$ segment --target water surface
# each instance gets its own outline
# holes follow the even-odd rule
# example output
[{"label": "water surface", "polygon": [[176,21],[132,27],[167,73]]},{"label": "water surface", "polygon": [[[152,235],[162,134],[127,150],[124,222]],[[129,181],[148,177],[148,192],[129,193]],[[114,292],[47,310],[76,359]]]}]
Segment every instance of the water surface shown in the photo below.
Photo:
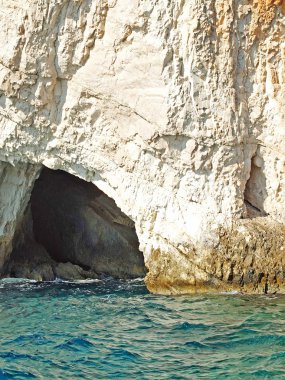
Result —
[{"label": "water surface", "polygon": [[90,283],[38,283],[23,281],[12,282],[5,280],[0,283],[1,332],[0,361],[0,379],[169,379],[285,379],[285,297],[281,296],[204,295],[171,297],[158,296],[149,294],[140,280],[126,282],[109,280]]}]

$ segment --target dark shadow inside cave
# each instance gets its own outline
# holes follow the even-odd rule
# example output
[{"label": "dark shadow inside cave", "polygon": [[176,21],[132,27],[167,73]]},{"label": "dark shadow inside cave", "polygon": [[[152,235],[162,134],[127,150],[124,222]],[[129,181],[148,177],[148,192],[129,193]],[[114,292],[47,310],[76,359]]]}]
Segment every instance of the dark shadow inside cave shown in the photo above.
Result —
[{"label": "dark shadow inside cave", "polygon": [[247,213],[247,217],[250,218],[260,217],[268,215],[264,209],[264,202],[267,196],[266,185],[266,178],[263,171],[263,163],[262,158],[257,155],[251,158],[251,167],[250,176],[246,184],[244,195],[244,200],[246,207]]},{"label": "dark shadow inside cave", "polygon": [[52,280],[56,278],[71,279],[96,278],[104,276],[111,276],[117,278],[132,278],[144,276],[146,272],[143,255],[139,250],[139,244],[133,221],[129,218],[116,206],[115,202],[94,185],[62,171],[55,171],[44,168],[34,186],[29,204],[15,236],[13,244],[13,250],[6,269],[7,274],[12,277],[24,277],[39,280]]}]

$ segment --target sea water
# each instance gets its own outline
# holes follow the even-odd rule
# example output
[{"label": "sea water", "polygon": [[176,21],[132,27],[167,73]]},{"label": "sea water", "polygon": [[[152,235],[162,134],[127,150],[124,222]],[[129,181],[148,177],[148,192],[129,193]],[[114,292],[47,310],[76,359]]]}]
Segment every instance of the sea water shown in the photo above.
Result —
[{"label": "sea water", "polygon": [[149,294],[142,280],[128,281],[107,280],[96,282],[66,283],[62,282],[44,283],[4,280],[0,284],[0,305],[1,311],[0,332],[1,336],[0,359],[0,379],[218,379],[285,379],[285,296],[251,296],[227,294],[215,295],[162,296]]}]

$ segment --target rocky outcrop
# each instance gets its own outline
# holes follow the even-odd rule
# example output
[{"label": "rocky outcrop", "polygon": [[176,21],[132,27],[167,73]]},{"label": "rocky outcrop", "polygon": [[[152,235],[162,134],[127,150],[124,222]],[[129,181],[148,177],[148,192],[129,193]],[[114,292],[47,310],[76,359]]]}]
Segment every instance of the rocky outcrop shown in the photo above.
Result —
[{"label": "rocky outcrop", "polygon": [[[284,292],[284,238],[285,150],[283,141],[285,112],[284,101],[285,64],[284,57],[284,32],[285,14],[284,1],[180,0],[169,1],[63,0],[19,2],[5,0],[1,7],[0,56],[0,148],[1,172],[6,166],[11,173],[20,173],[9,194],[3,198],[5,211],[1,216],[1,266],[11,253],[11,238],[23,213],[40,165],[65,171],[94,184],[115,202],[128,217],[133,220],[148,269],[146,283],[151,292],[178,293],[212,289],[234,289],[253,292]],[[9,198],[19,200],[11,209]]]}]

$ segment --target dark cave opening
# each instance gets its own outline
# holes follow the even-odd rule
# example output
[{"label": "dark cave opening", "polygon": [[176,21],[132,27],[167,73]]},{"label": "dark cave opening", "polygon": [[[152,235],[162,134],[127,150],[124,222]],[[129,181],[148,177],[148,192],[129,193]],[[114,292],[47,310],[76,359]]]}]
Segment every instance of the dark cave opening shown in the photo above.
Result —
[{"label": "dark cave opening", "polygon": [[146,272],[143,255],[139,250],[139,243],[133,221],[124,214],[117,206],[114,201],[91,183],[85,181],[63,171],[44,168],[34,186],[29,204],[15,236],[13,244],[13,250],[6,271],[9,276],[31,278],[38,280],[54,280],[55,278],[72,279],[97,278],[104,276],[111,276],[117,278],[132,278],[144,276]]},{"label": "dark cave opening", "polygon": [[250,176],[246,184],[244,195],[244,200],[247,212],[247,217],[252,218],[256,217],[260,217],[268,215],[264,209],[264,202],[267,196],[266,185],[266,178],[264,174],[263,167],[263,159],[258,155],[254,155],[251,160],[251,167]]}]

